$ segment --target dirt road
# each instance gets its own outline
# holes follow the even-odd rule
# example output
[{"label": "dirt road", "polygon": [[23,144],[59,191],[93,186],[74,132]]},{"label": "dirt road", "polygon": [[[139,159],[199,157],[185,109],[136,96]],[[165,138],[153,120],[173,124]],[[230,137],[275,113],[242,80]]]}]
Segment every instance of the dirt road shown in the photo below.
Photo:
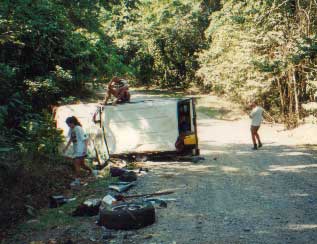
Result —
[{"label": "dirt road", "polygon": [[206,159],[196,164],[189,162],[148,162],[144,164],[150,168],[150,173],[141,179],[135,192],[148,192],[166,189],[175,189],[176,193],[170,196],[178,200],[169,204],[167,209],[157,209],[157,222],[152,226],[133,232],[127,240],[116,240],[120,243],[178,243],[182,244],[233,243],[317,243],[317,198],[316,194],[317,180],[317,151],[313,147],[296,145],[298,140],[281,131],[282,127],[278,126],[263,125],[259,132],[263,138],[264,147],[257,151],[252,151],[249,132],[249,120],[233,107],[226,106],[226,115],[219,119],[225,110],[214,104],[213,111],[223,111],[216,114],[218,118],[209,117],[204,114],[200,113],[198,125],[201,153]]}]

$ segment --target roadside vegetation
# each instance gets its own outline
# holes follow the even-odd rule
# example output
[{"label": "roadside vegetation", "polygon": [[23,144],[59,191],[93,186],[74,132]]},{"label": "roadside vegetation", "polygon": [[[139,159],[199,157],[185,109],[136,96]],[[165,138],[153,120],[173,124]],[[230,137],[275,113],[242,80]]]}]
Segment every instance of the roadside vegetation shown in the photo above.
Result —
[{"label": "roadside vegetation", "polygon": [[[104,197],[104,192],[108,185],[116,180],[113,178],[109,177],[109,172],[105,172],[105,174],[99,177],[92,182],[90,182],[83,186],[80,191],[71,189],[63,189],[63,193],[66,198],[75,198],[70,202],[55,208],[48,208],[36,209],[34,215],[28,215],[23,223],[18,224],[9,232],[7,240],[8,243],[18,243],[22,240],[32,240],[32,235],[31,233],[37,234],[38,233],[44,233],[49,230],[60,229],[61,232],[68,229],[77,232],[79,236],[81,232],[85,232],[86,225],[95,225],[96,217],[74,217],[73,213],[77,208],[81,204],[88,199],[100,199]],[[41,200],[47,204],[46,198]],[[67,242],[67,235],[63,241]],[[33,238],[37,238],[34,235]]]},{"label": "roadside vegetation", "polygon": [[[20,174],[26,174],[33,187],[40,186],[42,182],[38,177],[45,179],[46,173],[65,168],[65,160],[58,157],[58,146],[62,140],[60,132],[56,130],[51,114],[54,106],[72,102],[81,97],[89,96],[88,84],[94,86],[107,83],[113,75],[126,76],[134,86],[151,86],[172,90],[185,90],[193,87],[204,93],[214,92],[246,105],[251,99],[257,99],[278,121],[283,122],[289,127],[295,127],[307,113],[302,108],[302,104],[315,101],[317,94],[317,4],[315,0],[294,1],[290,0],[249,1],[195,0],[169,0],[159,1],[137,0],[113,0],[109,1],[85,0],[17,0],[13,1],[5,0],[0,2],[0,128],[0,150],[1,160],[0,165],[1,181],[0,195],[9,201],[17,184],[22,184]],[[66,182],[68,173],[50,181],[52,185],[42,186],[42,192],[49,191],[58,182]],[[16,218],[0,216],[0,223],[14,222]],[[24,202],[29,193],[21,192],[20,202]],[[19,212],[27,212],[23,203],[19,208]],[[35,193],[31,187],[30,192]],[[208,108],[202,108],[208,112]]]}]

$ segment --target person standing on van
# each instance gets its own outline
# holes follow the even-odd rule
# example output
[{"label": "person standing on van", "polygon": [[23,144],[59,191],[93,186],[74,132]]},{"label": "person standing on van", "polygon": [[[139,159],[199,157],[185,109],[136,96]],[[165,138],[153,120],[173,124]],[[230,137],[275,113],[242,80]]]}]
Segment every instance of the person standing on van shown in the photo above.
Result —
[{"label": "person standing on van", "polygon": [[108,88],[105,99],[104,104],[107,105],[108,100],[113,96],[116,98],[114,102],[113,101],[113,105],[116,105],[118,103],[122,103],[129,102],[130,100],[130,96],[128,82],[124,79],[117,77],[113,77],[108,86]]},{"label": "person standing on van", "polygon": [[88,167],[85,163],[85,158],[87,155],[88,137],[86,133],[84,131],[81,125],[81,124],[75,116],[74,116],[66,118],[66,123],[69,127],[70,128],[68,133],[69,139],[69,140],[66,146],[63,151],[65,153],[72,142],[73,144],[73,159],[75,171],[76,178],[74,182],[71,183],[71,185],[79,185],[80,183],[80,169],[82,168],[87,171],[91,174],[92,173],[92,169]]},{"label": "person standing on van", "polygon": [[262,143],[259,135],[258,132],[259,129],[263,118],[264,109],[260,106],[258,106],[257,102],[252,102],[251,105],[252,110],[250,114],[251,122],[251,134],[254,147],[251,149],[256,150],[259,148],[262,147]]}]

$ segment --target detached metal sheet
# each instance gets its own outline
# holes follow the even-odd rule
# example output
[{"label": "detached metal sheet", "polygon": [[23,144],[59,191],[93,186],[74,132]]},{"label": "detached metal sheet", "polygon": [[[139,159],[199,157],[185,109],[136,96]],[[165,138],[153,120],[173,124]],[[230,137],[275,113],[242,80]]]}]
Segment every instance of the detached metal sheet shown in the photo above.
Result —
[{"label": "detached metal sheet", "polygon": [[110,154],[118,154],[136,152],[152,152],[175,151],[175,145],[174,145],[178,135],[177,100],[151,100],[149,101],[143,101],[114,106],[105,106],[103,113],[103,123],[105,134],[109,149]]}]

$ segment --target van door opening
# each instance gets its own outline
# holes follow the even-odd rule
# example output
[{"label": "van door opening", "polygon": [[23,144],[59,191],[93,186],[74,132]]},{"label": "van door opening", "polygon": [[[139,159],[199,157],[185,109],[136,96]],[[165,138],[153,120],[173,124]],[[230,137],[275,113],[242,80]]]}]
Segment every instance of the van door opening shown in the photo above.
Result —
[{"label": "van door opening", "polygon": [[187,99],[178,102],[178,125],[179,135],[184,134],[185,134],[184,140],[184,144],[185,148],[184,149],[185,153],[192,151],[194,155],[199,155],[198,142],[197,133],[196,118],[196,114],[195,110],[194,101],[193,99]]}]

